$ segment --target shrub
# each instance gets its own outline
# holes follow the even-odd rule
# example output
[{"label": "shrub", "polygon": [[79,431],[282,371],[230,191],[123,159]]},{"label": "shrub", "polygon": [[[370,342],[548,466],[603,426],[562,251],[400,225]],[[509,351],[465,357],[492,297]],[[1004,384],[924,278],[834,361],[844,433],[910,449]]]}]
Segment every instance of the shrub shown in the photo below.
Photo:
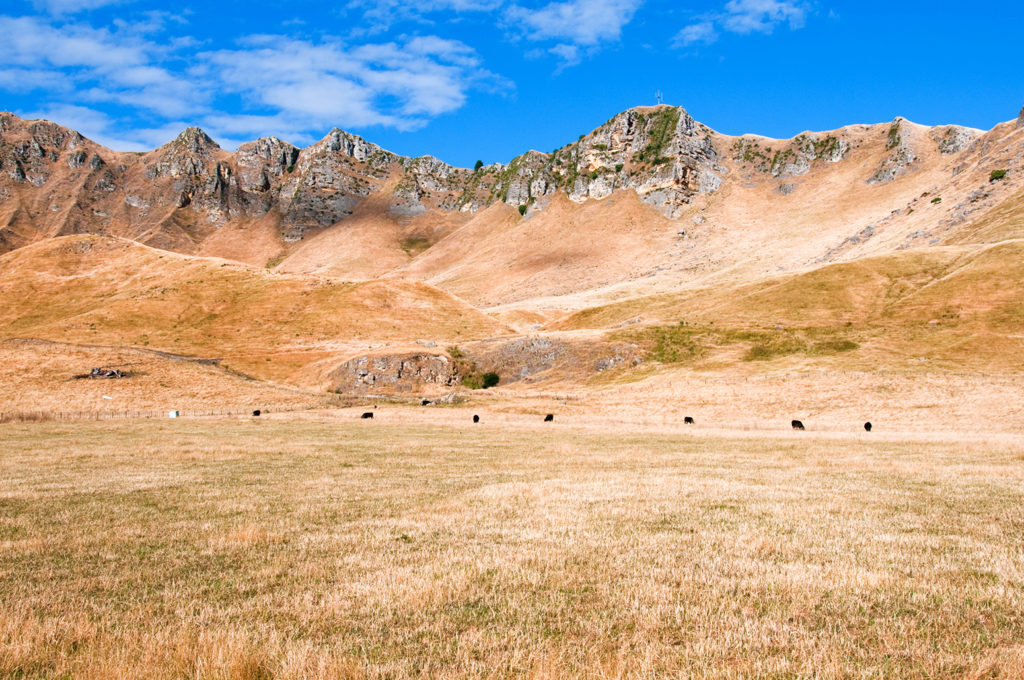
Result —
[{"label": "shrub", "polygon": [[1007,170],[1003,169],[998,169],[992,171],[990,175],[990,182],[994,182],[1002,179],[1007,175]]},{"label": "shrub", "polygon": [[936,197],[931,200],[932,205],[933,204],[941,203],[942,199],[941,197]]},{"label": "shrub", "polygon": [[667,162],[668,159],[662,159],[662,152],[664,148],[670,141],[674,133],[675,128],[679,120],[680,114],[678,109],[671,108],[663,110],[653,114],[654,118],[649,133],[649,143],[637,156],[636,160],[643,162],[652,162],[656,164]]},{"label": "shrub", "polygon": [[527,210],[527,205],[519,205],[518,207],[519,215],[524,216]]},{"label": "shrub", "polygon": [[464,357],[464,355],[460,349],[454,345],[447,348],[447,352],[452,358],[457,359]]},{"label": "shrub", "polygon": [[491,372],[483,373],[475,372],[475,365],[473,370],[465,374],[462,379],[462,385],[470,389],[486,389],[498,385],[500,381],[500,377],[497,373]]},{"label": "shrub", "polygon": [[482,160],[477,160],[474,166],[474,171],[479,171],[483,166],[484,165]]},{"label": "shrub", "polygon": [[619,163],[615,165],[615,170],[616,172],[620,172],[624,166],[622,163]]}]

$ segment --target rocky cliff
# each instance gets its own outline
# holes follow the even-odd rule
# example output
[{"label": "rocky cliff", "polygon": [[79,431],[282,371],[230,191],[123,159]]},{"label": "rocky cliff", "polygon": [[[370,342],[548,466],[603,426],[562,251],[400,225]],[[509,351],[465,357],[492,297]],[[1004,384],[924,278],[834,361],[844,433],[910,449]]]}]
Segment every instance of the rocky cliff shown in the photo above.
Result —
[{"label": "rocky cliff", "polygon": [[[924,128],[898,118],[887,126],[853,126],[829,133],[804,133],[790,140],[773,140],[752,135],[726,137],[697,122],[681,107],[658,106],[626,110],[576,141],[546,154],[532,150],[504,164],[492,164],[476,170],[457,168],[432,157],[404,158],[345,131],[335,129],[304,150],[272,136],[241,145],[235,153],[224,151],[199,128],[188,128],[168,144],[148,153],[118,153],[95,144],[77,133],[47,121],[25,121],[9,113],[0,113],[0,253],[49,237],[77,233],[111,234],[177,252],[216,255],[262,264],[281,260],[309,236],[348,224],[353,213],[370,210],[393,225],[407,225],[425,215],[440,215],[438,224],[456,224],[496,203],[507,203],[528,216],[545,209],[558,194],[576,203],[603,199],[618,191],[629,191],[670,220],[682,216],[697,196],[719,193],[734,175],[739,182],[766,182],[786,196],[797,188],[793,181],[816,168],[842,164],[858,146],[873,148],[873,169],[861,178],[869,184],[886,184],[917,169],[922,154],[960,155],[976,147],[980,131],[954,126]],[[393,251],[417,252],[431,245],[445,227],[434,226],[396,236]],[[258,244],[243,258],[238,242]],[[231,230],[248,232],[236,238]]]},{"label": "rocky cliff", "polygon": [[225,152],[199,128],[187,128],[175,140],[147,154],[118,153],[95,144],[75,132],[46,121],[25,121],[7,112],[0,115],[0,250],[6,251],[47,236],[86,232],[124,236],[158,247],[192,253],[215,229],[271,218],[282,244],[302,240],[307,234],[342,222],[373,193],[388,191],[388,210],[394,218],[412,218],[431,211],[474,213],[498,201],[535,210],[558,191],[577,201],[604,197],[618,189],[631,189],[671,216],[695,194],[715,191],[722,183],[713,133],[679,108],[633,109],[616,116],[592,133],[552,153],[528,152],[506,164],[495,164],[475,170],[456,168],[432,157],[409,158],[396,155],[357,136],[336,129],[308,148],[301,149],[271,136],[243,145],[234,153]]}]

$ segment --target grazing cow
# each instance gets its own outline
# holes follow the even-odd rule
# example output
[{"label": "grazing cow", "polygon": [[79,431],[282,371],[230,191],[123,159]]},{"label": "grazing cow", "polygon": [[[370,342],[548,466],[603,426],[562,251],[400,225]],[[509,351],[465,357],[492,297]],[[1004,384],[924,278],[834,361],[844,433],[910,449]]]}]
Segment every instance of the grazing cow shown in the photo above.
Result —
[{"label": "grazing cow", "polygon": [[869,433],[872,429],[872,423],[867,421],[864,425],[864,429]]},{"label": "grazing cow", "polygon": [[473,421],[474,423],[478,423],[480,421],[480,417],[478,415],[474,415],[473,417]]},{"label": "grazing cow", "polygon": [[261,414],[261,410],[257,409],[252,412],[252,415],[255,417],[259,417]]},{"label": "grazing cow", "polygon": [[691,425],[695,424],[694,418],[687,416],[685,417],[684,418],[684,424]]},{"label": "grazing cow", "polygon": [[427,399],[423,399],[421,402],[421,405],[425,406],[433,404],[432,403],[432,401]]},{"label": "grazing cow", "polygon": [[544,422],[553,422],[554,418],[554,414],[547,414],[544,418]]},{"label": "grazing cow", "polygon": [[374,416],[373,412],[364,412],[361,417],[363,419],[372,419]]},{"label": "grazing cow", "polygon": [[805,428],[802,422],[798,420],[793,420],[791,423],[792,429],[797,430],[804,430]]}]

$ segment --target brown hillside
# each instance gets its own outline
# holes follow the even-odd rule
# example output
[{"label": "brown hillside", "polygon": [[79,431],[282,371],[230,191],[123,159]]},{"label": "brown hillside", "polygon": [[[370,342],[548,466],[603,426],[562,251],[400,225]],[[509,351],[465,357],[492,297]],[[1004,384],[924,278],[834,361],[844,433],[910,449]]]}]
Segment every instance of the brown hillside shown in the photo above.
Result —
[{"label": "brown hillside", "polygon": [[[0,340],[0,418],[22,418],[40,414],[155,415],[165,417],[168,410],[179,410],[184,415],[211,413],[249,415],[255,408],[264,411],[304,409],[327,405],[327,395],[305,392],[243,377],[218,366],[147,350],[119,347],[84,346],[38,340]],[[97,367],[115,368],[127,375],[119,379],[75,378]]]},{"label": "brown hillside", "polygon": [[227,364],[255,375],[282,378],[303,363],[349,347],[426,338],[470,339],[499,334],[505,330],[498,323],[448,294],[424,284],[399,280],[349,283],[326,278],[275,274],[230,262],[174,255],[122,240],[93,236],[76,236],[44,241],[0,257],[0,295],[9,302],[0,309],[0,337],[33,337],[79,343],[140,346],[203,356],[225,357]]}]

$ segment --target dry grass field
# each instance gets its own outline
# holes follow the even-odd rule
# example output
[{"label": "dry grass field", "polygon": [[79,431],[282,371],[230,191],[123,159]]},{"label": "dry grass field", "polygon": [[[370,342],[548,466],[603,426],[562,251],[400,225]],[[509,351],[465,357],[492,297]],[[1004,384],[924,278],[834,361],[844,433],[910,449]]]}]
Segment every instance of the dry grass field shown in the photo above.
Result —
[{"label": "dry grass field", "polygon": [[534,418],[490,415],[473,427],[466,409],[439,409],[433,426],[407,408],[383,407],[372,422],[349,410],[253,419],[0,424],[0,677],[185,678],[629,677],[1024,678],[1024,441],[1017,436],[884,438],[861,434],[652,432],[632,426],[578,427],[560,420],[545,427]]}]

